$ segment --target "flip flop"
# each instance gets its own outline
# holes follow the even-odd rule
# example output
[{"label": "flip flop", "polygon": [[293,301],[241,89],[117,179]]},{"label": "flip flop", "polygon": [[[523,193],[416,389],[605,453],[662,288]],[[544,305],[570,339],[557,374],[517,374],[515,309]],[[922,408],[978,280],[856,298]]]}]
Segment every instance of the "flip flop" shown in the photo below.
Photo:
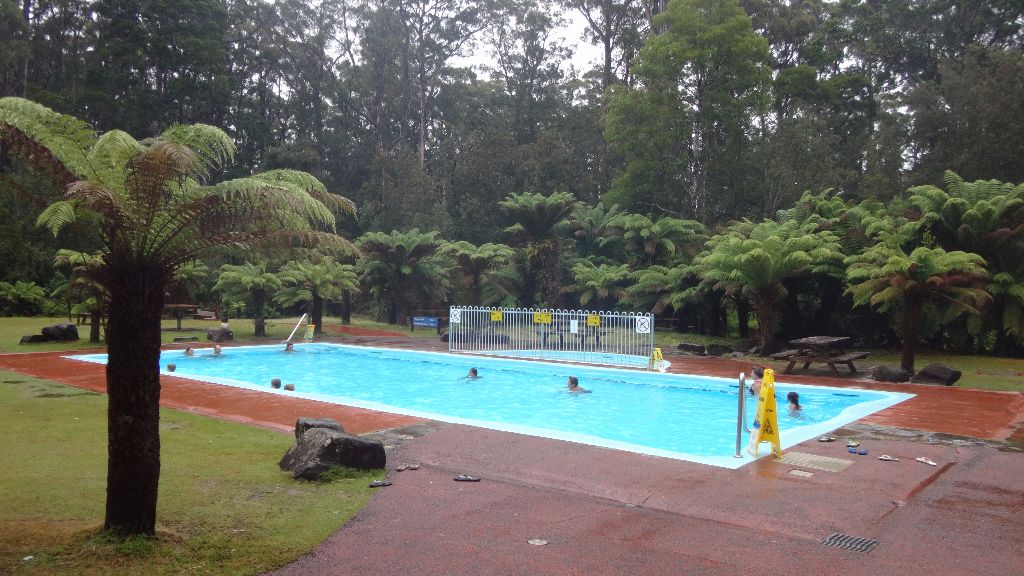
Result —
[{"label": "flip flop", "polygon": [[383,487],[392,485],[391,481],[381,480],[377,480],[379,481],[374,481],[369,484],[369,487],[374,488]]},{"label": "flip flop", "polygon": [[859,455],[868,455],[868,450],[864,449],[860,449],[857,453]]},{"label": "flip flop", "polygon": [[414,464],[412,464],[408,465],[407,469],[410,470],[418,470],[421,466],[420,464],[416,463]]},{"label": "flip flop", "polygon": [[453,478],[455,481],[468,482],[479,482],[481,478],[473,477],[465,474],[461,474]]},{"label": "flip flop", "polygon": [[822,442],[834,442],[836,438],[828,436],[818,437],[817,441]]},{"label": "flip flop", "polygon": [[848,452],[852,454],[856,454],[857,453],[857,449],[854,447],[848,447]]},{"label": "flip flop", "polygon": [[856,447],[860,446],[860,442],[858,441],[848,441],[847,443],[847,447],[852,447],[856,448]]},{"label": "flip flop", "polygon": [[919,462],[924,463],[931,466],[937,466],[937,464],[929,459],[925,457],[919,457],[915,459],[915,460]]},{"label": "flip flop", "polygon": [[895,462],[900,460],[898,458],[894,458],[886,454],[884,454],[880,456],[879,455],[878,459],[884,461],[891,461]]}]

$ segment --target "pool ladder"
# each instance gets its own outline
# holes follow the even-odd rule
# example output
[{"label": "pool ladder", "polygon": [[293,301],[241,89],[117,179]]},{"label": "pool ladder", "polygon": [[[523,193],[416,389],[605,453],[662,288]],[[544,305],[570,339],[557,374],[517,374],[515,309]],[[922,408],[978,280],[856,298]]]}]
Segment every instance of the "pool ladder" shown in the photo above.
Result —
[{"label": "pool ladder", "polygon": [[742,436],[744,432],[749,434],[750,430],[745,423],[745,398],[746,394],[745,373],[740,373],[738,380],[738,405],[736,435],[736,446],[734,458],[742,458],[741,450],[742,444]]}]

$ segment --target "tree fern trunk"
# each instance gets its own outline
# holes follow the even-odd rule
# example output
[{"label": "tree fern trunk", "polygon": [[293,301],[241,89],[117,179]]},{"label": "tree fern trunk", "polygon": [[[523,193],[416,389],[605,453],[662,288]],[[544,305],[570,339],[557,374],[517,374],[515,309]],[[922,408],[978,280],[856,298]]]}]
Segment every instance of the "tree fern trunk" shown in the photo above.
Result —
[{"label": "tree fern trunk", "polygon": [[738,295],[735,300],[737,313],[738,325],[738,333],[741,338],[748,338],[750,331],[749,323],[750,313],[750,306],[749,302],[745,297]]},{"label": "tree fern trunk", "polygon": [[311,320],[315,327],[314,334],[318,335],[322,334],[323,301],[321,297],[318,293],[314,292],[312,296],[311,305],[311,315],[310,313]]},{"label": "tree fern trunk", "polygon": [[254,335],[257,337],[262,337],[266,335],[265,324],[265,317],[264,313],[266,296],[261,293],[253,294]]},{"label": "tree fern trunk", "polygon": [[913,299],[908,299],[905,304],[904,313],[901,330],[902,346],[901,361],[901,368],[913,374],[914,372],[916,340],[923,306],[921,302]]},{"label": "tree fern trunk", "polygon": [[99,308],[90,309],[90,327],[89,342],[95,344],[100,343],[100,335],[102,320],[102,314]]},{"label": "tree fern trunk", "polygon": [[159,409],[160,388],[159,369],[161,314],[164,302],[164,276],[157,271],[133,267],[129,273],[111,265],[110,304],[107,330],[108,348],[107,380],[108,398],[108,469],[106,510],[104,528],[122,536],[154,534],[160,466]]},{"label": "tree fern trunk", "polygon": [[341,309],[341,320],[343,324],[347,325],[351,323],[352,294],[350,290],[344,290],[342,294]]}]

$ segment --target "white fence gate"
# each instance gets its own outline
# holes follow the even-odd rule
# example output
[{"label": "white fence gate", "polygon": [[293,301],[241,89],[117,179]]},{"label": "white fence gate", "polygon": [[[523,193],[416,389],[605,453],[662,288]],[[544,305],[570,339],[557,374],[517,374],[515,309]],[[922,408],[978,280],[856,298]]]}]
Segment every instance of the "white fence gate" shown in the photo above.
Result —
[{"label": "white fence gate", "polygon": [[451,306],[449,317],[449,351],[454,352],[588,363],[605,365],[647,367],[654,348],[654,317],[648,313],[627,313],[572,310],[467,307]]}]

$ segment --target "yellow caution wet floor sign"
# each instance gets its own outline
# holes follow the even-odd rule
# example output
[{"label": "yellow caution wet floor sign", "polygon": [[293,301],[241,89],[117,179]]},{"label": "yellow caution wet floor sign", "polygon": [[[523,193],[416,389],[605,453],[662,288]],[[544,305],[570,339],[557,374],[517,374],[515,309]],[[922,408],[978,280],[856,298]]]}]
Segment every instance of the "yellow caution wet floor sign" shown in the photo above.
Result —
[{"label": "yellow caution wet floor sign", "polygon": [[654,348],[649,360],[648,369],[651,370],[655,370],[664,371],[665,366],[665,362],[660,348]]},{"label": "yellow caution wet floor sign", "polygon": [[756,457],[760,443],[770,441],[772,453],[782,457],[779,434],[774,385],[774,371],[766,368],[762,381],[758,398],[758,405],[755,419],[752,430],[747,452]]},{"label": "yellow caution wet floor sign", "polygon": [[314,336],[315,328],[315,324],[308,324],[304,337],[305,342],[312,341]]}]

